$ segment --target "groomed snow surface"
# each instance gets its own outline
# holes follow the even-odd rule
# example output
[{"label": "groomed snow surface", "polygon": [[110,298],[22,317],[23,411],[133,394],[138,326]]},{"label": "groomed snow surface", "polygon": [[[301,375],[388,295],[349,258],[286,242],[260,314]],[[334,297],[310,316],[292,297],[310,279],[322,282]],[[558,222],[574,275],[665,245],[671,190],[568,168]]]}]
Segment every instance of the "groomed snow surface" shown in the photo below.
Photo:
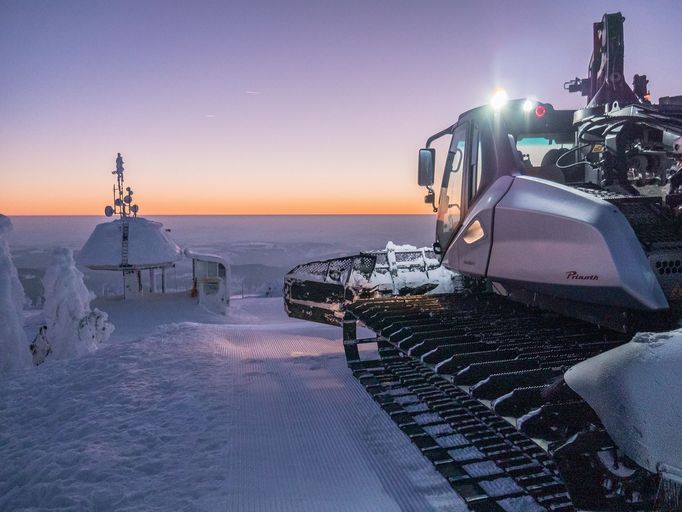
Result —
[{"label": "groomed snow surface", "polygon": [[131,301],[96,301],[94,305],[108,313],[117,330],[98,351],[66,360],[52,359],[37,367],[8,371],[0,379],[0,510],[132,510],[321,511],[466,510],[460,498],[353,378],[344,361],[339,329],[286,319],[280,299],[234,299],[227,319],[212,314],[179,295]]}]

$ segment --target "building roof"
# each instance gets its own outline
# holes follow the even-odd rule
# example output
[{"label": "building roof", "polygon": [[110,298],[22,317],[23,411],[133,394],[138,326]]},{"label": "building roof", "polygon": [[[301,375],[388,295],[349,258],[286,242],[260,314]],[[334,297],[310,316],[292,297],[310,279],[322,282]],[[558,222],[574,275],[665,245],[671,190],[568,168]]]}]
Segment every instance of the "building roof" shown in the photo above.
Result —
[{"label": "building roof", "polygon": [[[139,217],[125,217],[110,222],[97,225],[95,229],[77,256],[78,263],[91,269],[100,270],[120,270],[128,268],[136,269],[169,266],[182,257],[182,252],[178,245],[167,236],[161,223],[152,221]],[[124,238],[125,224],[128,228],[127,256],[126,252]]]},{"label": "building roof", "polygon": [[211,262],[219,263],[225,266],[228,264],[225,258],[214,254],[202,253],[196,251],[190,248],[185,248],[184,253],[188,258]]}]

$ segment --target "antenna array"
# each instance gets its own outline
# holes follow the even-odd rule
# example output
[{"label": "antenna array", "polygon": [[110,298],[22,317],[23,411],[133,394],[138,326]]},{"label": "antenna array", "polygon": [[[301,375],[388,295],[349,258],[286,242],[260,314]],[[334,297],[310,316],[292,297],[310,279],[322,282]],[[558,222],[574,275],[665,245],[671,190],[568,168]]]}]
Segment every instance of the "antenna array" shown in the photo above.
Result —
[{"label": "antenna array", "polygon": [[105,208],[105,214],[108,218],[114,215],[118,215],[122,218],[126,218],[131,216],[136,217],[139,210],[139,205],[132,203],[133,190],[129,187],[124,187],[124,174],[123,159],[121,153],[118,153],[116,160],[116,170],[111,173],[117,175],[117,182],[113,187],[113,193],[114,201],[113,206],[107,205]]}]

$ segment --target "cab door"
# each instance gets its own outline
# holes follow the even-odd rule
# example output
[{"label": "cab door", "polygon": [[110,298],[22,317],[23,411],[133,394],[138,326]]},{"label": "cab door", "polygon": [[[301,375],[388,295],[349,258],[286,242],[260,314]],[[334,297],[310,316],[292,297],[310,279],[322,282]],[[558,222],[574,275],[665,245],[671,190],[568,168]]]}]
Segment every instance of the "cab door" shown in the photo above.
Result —
[{"label": "cab door", "polygon": [[470,121],[466,168],[463,175],[462,198],[462,206],[463,218],[443,258],[443,263],[446,267],[458,270],[464,274],[484,277],[487,273],[493,239],[494,208],[509,189],[513,180],[512,176],[497,176],[496,169],[495,147],[493,143],[489,126],[485,119],[474,119]]},{"label": "cab door", "polygon": [[465,213],[464,209],[465,205],[464,196],[466,179],[464,175],[468,165],[468,156],[469,122],[458,124],[453,133],[450,146],[446,160],[439,197],[437,217],[437,240],[442,252],[446,252],[455,235],[461,226]]}]

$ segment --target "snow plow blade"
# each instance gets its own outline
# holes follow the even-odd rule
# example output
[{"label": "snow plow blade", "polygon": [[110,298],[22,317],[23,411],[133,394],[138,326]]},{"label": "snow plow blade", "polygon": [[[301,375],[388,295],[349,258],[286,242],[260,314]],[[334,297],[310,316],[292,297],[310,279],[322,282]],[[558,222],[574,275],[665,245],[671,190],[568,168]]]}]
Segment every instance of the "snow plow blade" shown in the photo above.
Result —
[{"label": "snow plow blade", "polygon": [[455,274],[442,267],[431,249],[408,246],[396,246],[390,243],[385,250],[365,252],[350,256],[307,263],[297,266],[285,275],[283,293],[285,310],[290,317],[332,325],[341,325],[346,306],[358,300],[394,295],[420,295],[432,292],[445,293],[455,289]]}]

